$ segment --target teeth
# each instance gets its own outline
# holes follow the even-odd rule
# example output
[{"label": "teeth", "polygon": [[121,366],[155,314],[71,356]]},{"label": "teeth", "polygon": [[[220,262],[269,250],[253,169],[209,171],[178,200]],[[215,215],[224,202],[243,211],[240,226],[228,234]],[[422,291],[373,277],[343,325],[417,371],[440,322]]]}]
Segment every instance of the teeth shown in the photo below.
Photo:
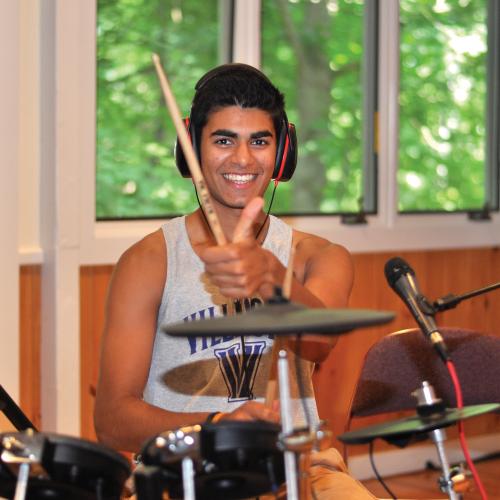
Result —
[{"label": "teeth", "polygon": [[257,176],[254,174],[223,174],[223,177],[228,180],[232,182],[234,182],[240,184],[246,183],[252,181]]}]

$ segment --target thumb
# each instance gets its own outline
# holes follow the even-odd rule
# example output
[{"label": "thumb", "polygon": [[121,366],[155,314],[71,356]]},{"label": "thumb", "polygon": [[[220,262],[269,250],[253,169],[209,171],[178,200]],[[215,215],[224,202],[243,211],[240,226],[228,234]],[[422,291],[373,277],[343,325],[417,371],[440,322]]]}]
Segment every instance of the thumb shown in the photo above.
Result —
[{"label": "thumb", "polygon": [[239,220],[234,232],[233,238],[233,242],[239,242],[245,239],[253,238],[252,230],[252,226],[261,212],[264,201],[262,197],[255,197],[245,207],[242,212]]}]

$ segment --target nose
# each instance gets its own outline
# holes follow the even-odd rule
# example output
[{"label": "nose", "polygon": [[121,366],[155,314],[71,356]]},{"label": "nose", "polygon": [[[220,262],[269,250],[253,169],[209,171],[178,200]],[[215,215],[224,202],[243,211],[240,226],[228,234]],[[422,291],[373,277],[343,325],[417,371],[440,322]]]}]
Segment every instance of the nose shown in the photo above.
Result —
[{"label": "nose", "polygon": [[251,163],[253,158],[250,146],[246,142],[242,141],[242,142],[238,143],[234,151],[233,160],[236,164],[242,166],[246,166]]}]

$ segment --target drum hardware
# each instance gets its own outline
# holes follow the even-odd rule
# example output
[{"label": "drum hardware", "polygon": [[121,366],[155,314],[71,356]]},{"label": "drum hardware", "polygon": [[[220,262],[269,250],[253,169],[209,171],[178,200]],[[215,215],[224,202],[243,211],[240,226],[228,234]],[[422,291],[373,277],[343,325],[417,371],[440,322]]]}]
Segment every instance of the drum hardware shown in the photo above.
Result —
[{"label": "drum hardware", "polygon": [[38,500],[42,499],[63,500],[70,498],[74,500],[119,500],[126,480],[130,473],[129,463],[122,455],[100,444],[74,437],[40,433],[28,430],[23,432],[15,432],[0,434],[0,496],[13,500]]},{"label": "drum hardware", "polygon": [[294,430],[293,426],[289,385],[288,357],[285,349],[278,352],[278,368],[280,407],[282,422],[282,432],[279,439],[279,446],[284,451],[287,498],[291,500],[306,499],[310,497],[311,485],[309,471],[312,451],[324,449],[328,447],[331,437],[331,432],[326,429],[325,422],[320,422],[315,430],[308,427]]},{"label": "drum hardware", "polygon": [[[263,331],[276,334],[322,333],[336,335],[349,332],[353,329],[387,323],[395,317],[394,312],[346,309],[310,309],[283,299],[272,301],[242,314],[160,326],[163,332],[170,335],[188,337],[217,337],[227,335],[243,336],[256,334],[260,335]],[[286,350],[280,350],[277,363],[278,367],[279,397],[282,425],[281,435],[272,441],[277,451],[281,450],[281,457],[284,463],[287,498],[291,500],[304,499],[310,497],[311,488],[309,474],[310,456],[313,449],[322,449],[327,446],[331,436],[322,426],[312,430],[309,421],[306,431],[294,431],[288,375],[288,362]],[[174,482],[180,483],[180,475],[191,475],[189,471],[183,474],[177,465],[177,470],[173,470],[171,461],[162,463],[160,455],[152,449],[150,441],[142,452],[145,468],[139,470],[136,485],[139,500],[159,500],[161,496],[149,497],[141,494],[141,489],[145,492],[148,487],[161,492],[165,484],[174,489],[173,497],[180,497],[184,492]],[[212,475],[211,466],[217,471],[218,465],[211,464],[203,451],[193,462],[195,490],[197,497],[201,492],[201,486],[205,488],[204,477]],[[279,480],[272,478],[277,475],[276,457],[272,458],[267,484],[280,484]],[[234,489],[229,480],[226,494],[205,498],[245,498],[242,496],[234,496]],[[202,449],[204,441],[203,435],[207,427],[224,428],[223,424],[236,423],[223,421],[213,425],[203,425],[200,432]],[[236,478],[245,482],[245,487],[251,483],[251,472],[247,469],[242,473],[249,477]],[[147,484],[146,475],[159,485],[155,487]],[[269,492],[269,490],[245,495],[249,497]],[[148,469],[153,465],[157,470]],[[175,459],[179,462],[179,454]]]},{"label": "drum hardware", "polygon": [[290,500],[298,500],[300,486],[306,479],[300,474],[299,478],[301,482],[300,485],[297,478],[297,454],[287,447],[286,437],[292,435],[293,431],[293,423],[290,392],[288,361],[287,351],[283,349],[278,352],[278,369],[279,397],[283,439],[282,444],[284,451],[285,473],[287,489],[287,498]]},{"label": "drum hardware", "polygon": [[30,477],[48,478],[47,474],[42,465],[42,459],[44,452],[45,440],[42,435],[38,434],[29,429],[25,434],[13,433],[3,435],[1,443],[3,450],[0,457],[2,462],[7,465],[11,472],[18,477],[14,496],[14,500],[24,500],[26,496],[28,481]]},{"label": "drum hardware", "polygon": [[448,409],[443,406],[442,400],[436,397],[433,387],[425,380],[420,387],[411,394],[417,398],[417,415],[386,423],[376,424],[363,429],[347,432],[339,436],[339,440],[347,444],[363,444],[372,442],[375,438],[381,438],[391,444],[403,447],[412,441],[424,439],[428,436],[434,443],[436,447],[443,474],[439,481],[441,491],[446,492],[451,500],[461,500],[461,494],[468,486],[469,473],[461,466],[457,468],[450,468],[445,451],[444,442],[447,438],[443,428],[454,424],[462,420],[490,412],[500,410],[500,404],[495,403],[491,404],[474,405],[461,408]]},{"label": "drum hardware", "polygon": [[[174,431],[168,431],[157,436],[154,440],[153,447],[155,455],[155,460],[165,464],[176,463],[181,459],[182,478],[183,496],[184,500],[195,500],[195,478],[194,460],[200,458],[200,437],[201,425],[194,425],[180,428]],[[139,498],[161,498],[162,493],[160,472],[155,469],[144,465],[137,469],[134,475],[136,489]],[[158,484],[158,487],[153,486],[155,492],[150,491],[152,483]]]},{"label": "drum hardware", "polygon": [[187,500],[221,498],[230,499],[245,498],[275,491],[285,480],[287,488],[287,498],[296,500],[309,498],[311,485],[309,475],[311,450],[322,449],[328,445],[331,435],[322,421],[315,430],[307,428],[294,429],[293,424],[289,389],[287,352],[283,350],[279,352],[278,368],[282,422],[281,434],[273,423],[256,422],[221,421],[215,424],[194,425],[163,433],[150,440],[144,447],[141,453],[143,462],[134,473],[134,482],[138,500],[160,500],[165,488],[172,497]]},{"label": "drum hardware", "polygon": [[445,408],[441,414],[436,414],[424,417],[419,414],[391,422],[385,422],[381,424],[377,424],[361,429],[344,433],[337,438],[347,444],[364,444],[369,443],[377,438],[382,438],[387,442],[396,446],[403,447],[413,441],[421,440],[426,438],[425,434],[432,430],[452,425],[461,420],[491,412],[500,410],[500,404],[496,403],[488,403],[490,404],[473,405],[467,406],[460,409],[452,408],[454,409]]},{"label": "drum hardware", "polygon": [[[446,431],[440,428],[429,431],[429,436],[435,444],[443,475],[439,478],[439,483],[441,491],[448,494],[450,500],[459,500],[463,497],[459,491],[466,491],[469,485],[464,474],[452,474],[452,470],[449,465],[444,444],[446,437]],[[444,407],[441,400],[436,397],[434,389],[427,381],[422,381],[422,387],[415,390],[412,394],[417,400],[417,413],[424,415],[429,415],[436,411],[439,413],[443,411]]]},{"label": "drum hardware", "polygon": [[[160,326],[163,333],[175,336],[192,337],[206,337],[260,335],[265,332],[283,335],[289,334],[318,333],[337,335],[349,332],[354,329],[387,323],[394,319],[395,314],[391,312],[381,311],[346,309],[312,309],[289,301],[277,294],[277,299],[242,314],[164,325]],[[281,437],[276,437],[274,444],[277,450],[281,450],[284,464],[288,500],[296,500],[308,498],[311,492],[309,474],[310,457],[312,449],[323,449],[331,435],[321,427],[312,431],[309,421],[306,432],[294,431],[293,425],[288,373],[288,362],[286,350],[280,350],[277,363],[278,367],[279,397],[282,425]],[[161,473],[147,470],[143,473],[155,477],[158,482],[172,480],[172,470],[165,470]],[[152,457],[155,453],[148,449],[150,442],[142,456],[152,459],[144,465],[170,465],[160,463]],[[145,477],[140,470],[137,491],[139,500],[152,500],[153,497],[140,496],[139,485]],[[194,462],[196,493],[198,489],[200,465]],[[226,493],[220,498],[245,498]],[[246,495],[248,497],[269,492],[270,490]],[[273,464],[269,470],[276,476],[276,468]],[[201,472],[205,474],[210,472],[205,465]],[[229,422],[214,423],[215,428]],[[198,459],[206,460],[203,451]],[[277,480],[269,480],[270,484],[278,484]],[[203,425],[201,435],[207,426]]]},{"label": "drum hardware", "polygon": [[219,422],[182,428],[182,432],[176,431],[168,431],[148,441],[141,452],[142,463],[134,473],[134,481],[138,500],[160,500],[165,489],[172,498],[211,500],[216,498],[235,499],[254,497],[278,488],[284,482],[283,461],[283,454],[278,447],[279,427],[272,423],[255,421],[245,422],[224,420]]}]

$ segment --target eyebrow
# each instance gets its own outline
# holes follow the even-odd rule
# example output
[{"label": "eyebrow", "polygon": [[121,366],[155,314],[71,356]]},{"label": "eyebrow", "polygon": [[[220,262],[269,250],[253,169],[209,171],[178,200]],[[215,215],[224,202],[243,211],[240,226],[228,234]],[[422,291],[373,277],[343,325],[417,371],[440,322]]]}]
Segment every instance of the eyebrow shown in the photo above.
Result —
[{"label": "eyebrow", "polygon": [[[225,129],[218,129],[211,133],[211,136],[221,136],[233,138],[239,137],[237,133],[231,130]],[[263,130],[261,131],[253,132],[250,136],[251,139],[256,139],[264,137],[271,137],[274,135],[268,130]]]}]

